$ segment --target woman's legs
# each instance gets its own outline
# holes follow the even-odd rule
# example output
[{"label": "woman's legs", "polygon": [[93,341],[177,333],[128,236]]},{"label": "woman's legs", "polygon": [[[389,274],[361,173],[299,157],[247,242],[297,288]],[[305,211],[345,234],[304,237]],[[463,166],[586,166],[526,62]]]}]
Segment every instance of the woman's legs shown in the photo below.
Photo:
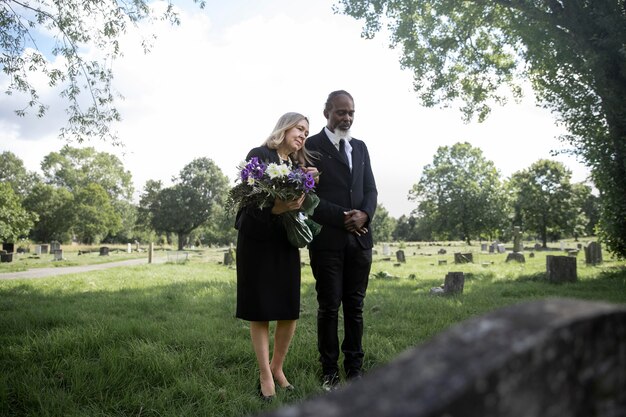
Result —
[{"label": "woman's legs", "polygon": [[269,360],[269,322],[265,321],[266,322],[250,321],[250,333],[253,346],[259,367],[261,392],[265,396],[270,396],[275,395],[275,387]]},{"label": "woman's legs", "polygon": [[296,328],[296,320],[281,320],[277,321],[274,339],[274,348],[271,363],[269,366],[271,373],[279,386],[284,388],[290,385],[290,384],[283,372],[283,364]]}]

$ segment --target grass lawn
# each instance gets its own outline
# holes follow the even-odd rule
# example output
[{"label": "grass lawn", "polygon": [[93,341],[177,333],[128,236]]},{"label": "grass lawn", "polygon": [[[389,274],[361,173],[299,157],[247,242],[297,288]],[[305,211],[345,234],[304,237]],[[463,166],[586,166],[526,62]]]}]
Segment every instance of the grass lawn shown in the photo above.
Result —
[{"label": "grass lawn", "polygon": [[[313,278],[307,264],[303,269],[301,316],[284,371],[297,389],[292,393],[278,392],[277,401],[267,405],[257,397],[257,371],[246,322],[234,318],[236,289],[234,269],[220,264],[224,249],[205,249],[192,252],[190,260],[184,263],[151,264],[49,278],[24,280],[0,280],[0,416],[245,416],[321,394],[318,384],[318,365],[316,347],[316,304]],[[470,248],[452,244],[405,244],[406,263],[396,264],[393,246],[391,257],[382,255],[382,247],[377,248],[366,302],[364,347],[366,370],[384,365],[403,351],[420,343],[460,321],[510,304],[547,297],[566,297],[626,304],[626,262],[619,262],[606,256],[601,266],[585,266],[583,253],[579,254],[577,264],[579,282],[554,286],[544,280],[546,254],[564,255],[561,251],[537,252],[532,259],[526,250],[526,264],[505,263],[506,255],[481,253],[479,245]],[[440,285],[448,271],[462,271],[467,276],[463,295],[452,297],[430,296],[429,289]],[[453,264],[453,252],[474,252],[474,264]],[[308,256],[303,249],[302,260],[308,264]],[[442,255],[436,253],[442,247],[448,252]],[[447,260],[447,265],[439,265],[439,260]]]}]

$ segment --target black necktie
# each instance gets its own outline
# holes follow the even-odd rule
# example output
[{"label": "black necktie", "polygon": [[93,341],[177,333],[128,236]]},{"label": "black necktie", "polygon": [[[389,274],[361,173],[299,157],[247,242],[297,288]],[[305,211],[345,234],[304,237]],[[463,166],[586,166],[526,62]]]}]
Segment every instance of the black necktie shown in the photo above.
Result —
[{"label": "black necktie", "polygon": [[346,153],[345,152],[345,141],[344,139],[340,139],[339,144],[339,151],[341,158],[345,163],[349,165]]}]

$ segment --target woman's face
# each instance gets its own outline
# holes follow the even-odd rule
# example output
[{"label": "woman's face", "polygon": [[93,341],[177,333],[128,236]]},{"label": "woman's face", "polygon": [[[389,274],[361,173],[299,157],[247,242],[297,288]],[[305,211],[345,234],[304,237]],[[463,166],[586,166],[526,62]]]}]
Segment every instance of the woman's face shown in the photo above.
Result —
[{"label": "woman's face", "polygon": [[285,132],[285,137],[281,147],[283,147],[287,150],[289,154],[297,151],[301,149],[304,145],[305,141],[309,134],[309,125],[306,119],[302,119],[293,127]]}]

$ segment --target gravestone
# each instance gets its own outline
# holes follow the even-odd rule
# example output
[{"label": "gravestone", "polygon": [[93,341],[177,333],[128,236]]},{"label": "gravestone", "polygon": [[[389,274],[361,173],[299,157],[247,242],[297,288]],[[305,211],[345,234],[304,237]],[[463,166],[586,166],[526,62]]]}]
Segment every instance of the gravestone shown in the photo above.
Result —
[{"label": "gravestone", "polygon": [[9,263],[13,261],[13,254],[12,252],[10,253],[4,250],[0,250],[0,262],[3,263]]},{"label": "gravestone", "polygon": [[130,242],[128,243],[127,244],[127,253],[132,253],[132,246]]},{"label": "gravestone", "polygon": [[489,245],[489,253],[495,253],[496,248],[496,244],[493,244]]},{"label": "gravestone", "polygon": [[505,253],[506,249],[505,250],[505,245],[503,244],[499,244],[498,243],[497,248],[498,253]]},{"label": "gravestone", "polygon": [[51,251],[52,255],[53,253],[53,259],[54,261],[58,261],[63,260],[63,250],[61,249],[56,249]]},{"label": "gravestone", "polygon": [[505,262],[514,261],[521,263],[525,263],[525,257],[523,253],[517,252],[510,252],[508,254]]},{"label": "gravestone", "polygon": [[185,251],[167,251],[166,257],[168,263],[185,263],[189,258],[189,253]]},{"label": "gravestone", "polygon": [[54,251],[62,249],[61,248],[61,243],[56,241],[54,241],[50,243],[50,253],[53,254],[54,252]]},{"label": "gravestone", "polygon": [[105,246],[103,246],[99,248],[99,255],[102,256],[108,256],[109,254],[109,247]]},{"label": "gravestone", "polygon": [[445,330],[413,348],[407,350],[391,361],[366,373],[362,378],[341,386],[329,394],[319,395],[263,412],[263,417],[347,417],[443,417],[623,417],[626,409],[626,309],[623,305],[570,299],[555,298],[517,304],[466,320]]},{"label": "gravestone", "polygon": [[440,248],[437,253],[441,255],[444,254],[448,253],[447,252],[445,249],[441,248]]},{"label": "gravestone", "polygon": [[447,265],[447,260],[438,260],[438,265]]},{"label": "gravestone", "polygon": [[593,241],[588,244],[588,245],[584,247],[585,256],[585,260],[586,264],[596,265],[603,263],[601,245],[599,242]]},{"label": "gravestone", "polygon": [[385,243],[384,245],[383,243],[383,256],[389,256],[391,253],[389,244]]},{"label": "gravestone", "polygon": [[444,294],[460,294],[463,292],[464,284],[464,272],[449,272],[446,276],[444,282]]},{"label": "gravestone", "polygon": [[488,244],[484,243],[481,243],[481,251],[484,252],[488,251]]},{"label": "gravestone", "polygon": [[560,250],[563,251],[565,250],[565,245],[563,241],[559,241],[560,246]]},{"label": "gravestone", "polygon": [[473,254],[471,253],[454,253],[454,260],[455,264],[472,263],[473,263]]},{"label": "gravestone", "polygon": [[11,253],[15,252],[14,247],[15,246],[14,243],[8,243],[6,242],[2,244],[2,249],[7,253]]},{"label": "gravestone", "polygon": [[47,244],[41,244],[41,254],[48,254],[49,252],[49,245]]},{"label": "gravestone", "polygon": [[577,281],[576,258],[568,256],[558,256],[548,255],[546,258],[546,265],[548,281],[554,283],[575,282]]},{"label": "gravestone", "polygon": [[396,258],[397,262],[404,263],[406,262],[405,255],[404,251],[403,250],[399,250],[397,251],[396,252]]},{"label": "gravestone", "polygon": [[232,247],[225,251],[224,253],[223,264],[227,266],[232,265],[235,261],[235,252]]},{"label": "gravestone", "polygon": [[538,251],[542,250],[542,245],[539,243],[535,243],[534,248],[537,252]]},{"label": "gravestone", "polygon": [[35,245],[35,255],[41,255],[42,251],[41,245]]},{"label": "gravestone", "polygon": [[567,249],[566,251],[568,255],[569,256],[573,257],[577,257],[579,250],[577,249]]}]

